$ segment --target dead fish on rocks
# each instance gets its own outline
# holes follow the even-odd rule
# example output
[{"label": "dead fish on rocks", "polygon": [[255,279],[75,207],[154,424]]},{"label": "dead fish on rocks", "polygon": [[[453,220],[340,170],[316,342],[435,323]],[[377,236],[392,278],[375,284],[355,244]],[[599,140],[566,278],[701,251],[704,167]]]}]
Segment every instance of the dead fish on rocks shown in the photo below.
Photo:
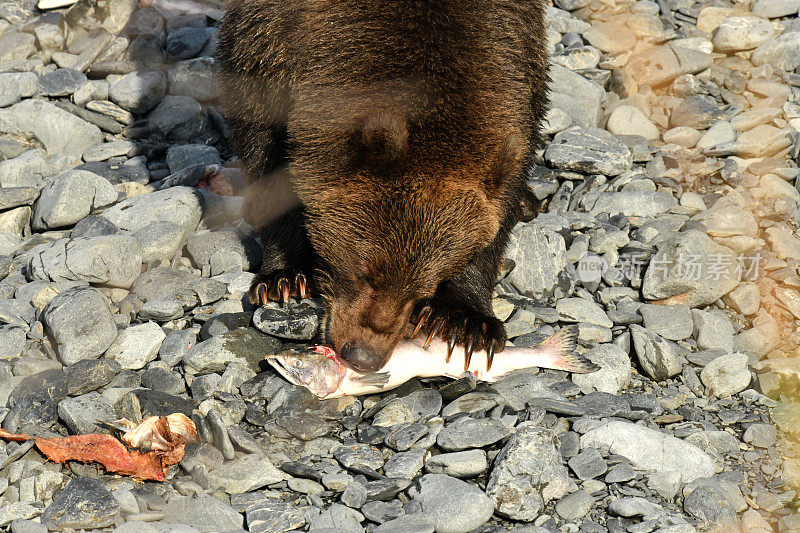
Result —
[{"label": "dead fish on rocks", "polygon": [[465,361],[463,357],[447,358],[448,346],[446,342],[436,339],[425,348],[426,343],[419,339],[403,340],[394,351],[386,365],[376,373],[361,373],[353,369],[330,347],[318,346],[303,350],[287,349],[267,357],[267,361],[289,382],[307,388],[320,398],[336,398],[347,395],[353,396],[376,393],[395,388],[415,377],[443,377],[458,378],[466,371],[471,373],[479,380],[492,383],[513,370],[534,367],[555,369],[578,373],[592,373],[600,368],[575,352],[578,332],[577,325],[562,329],[535,347],[517,347],[509,346],[489,364],[486,351],[474,352],[470,360]]}]

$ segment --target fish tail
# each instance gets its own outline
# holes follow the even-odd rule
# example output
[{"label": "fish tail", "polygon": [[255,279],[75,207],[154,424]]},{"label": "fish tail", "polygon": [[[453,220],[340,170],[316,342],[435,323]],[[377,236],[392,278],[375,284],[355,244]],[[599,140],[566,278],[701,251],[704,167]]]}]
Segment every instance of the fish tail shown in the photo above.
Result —
[{"label": "fish tail", "polygon": [[552,355],[554,360],[554,368],[575,373],[589,373],[597,371],[600,367],[575,351],[577,347],[578,333],[578,325],[572,325],[563,328],[544,341],[540,346],[540,348]]}]

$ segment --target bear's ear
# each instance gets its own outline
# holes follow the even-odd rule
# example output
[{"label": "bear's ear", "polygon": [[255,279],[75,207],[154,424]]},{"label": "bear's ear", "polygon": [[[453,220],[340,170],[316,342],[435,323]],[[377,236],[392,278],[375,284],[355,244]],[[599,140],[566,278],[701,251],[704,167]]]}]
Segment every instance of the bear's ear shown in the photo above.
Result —
[{"label": "bear's ear", "polygon": [[408,126],[406,120],[396,113],[389,111],[375,111],[364,118],[361,128],[361,138],[363,145],[363,153],[365,160],[380,164],[392,164],[404,158],[408,151]]}]

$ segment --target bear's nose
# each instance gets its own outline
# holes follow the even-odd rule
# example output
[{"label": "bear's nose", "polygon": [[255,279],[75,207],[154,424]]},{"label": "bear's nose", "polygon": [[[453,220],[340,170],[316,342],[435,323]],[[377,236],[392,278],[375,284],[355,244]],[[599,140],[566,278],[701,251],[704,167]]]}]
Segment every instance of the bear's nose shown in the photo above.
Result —
[{"label": "bear's nose", "polygon": [[384,365],[385,361],[383,355],[366,347],[360,345],[354,342],[347,342],[340,348],[340,356],[344,359],[356,370],[360,372],[376,372]]}]

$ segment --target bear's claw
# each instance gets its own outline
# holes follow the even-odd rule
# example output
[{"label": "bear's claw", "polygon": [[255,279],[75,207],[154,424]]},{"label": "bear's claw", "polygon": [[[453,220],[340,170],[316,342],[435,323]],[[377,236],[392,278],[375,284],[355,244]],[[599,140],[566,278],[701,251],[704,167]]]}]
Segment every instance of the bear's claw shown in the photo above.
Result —
[{"label": "bear's claw", "polygon": [[249,293],[250,302],[257,305],[264,305],[272,300],[284,304],[291,298],[303,299],[309,296],[313,291],[312,285],[306,275],[301,272],[294,273],[290,270],[279,270],[268,275],[260,274],[253,280]]}]

